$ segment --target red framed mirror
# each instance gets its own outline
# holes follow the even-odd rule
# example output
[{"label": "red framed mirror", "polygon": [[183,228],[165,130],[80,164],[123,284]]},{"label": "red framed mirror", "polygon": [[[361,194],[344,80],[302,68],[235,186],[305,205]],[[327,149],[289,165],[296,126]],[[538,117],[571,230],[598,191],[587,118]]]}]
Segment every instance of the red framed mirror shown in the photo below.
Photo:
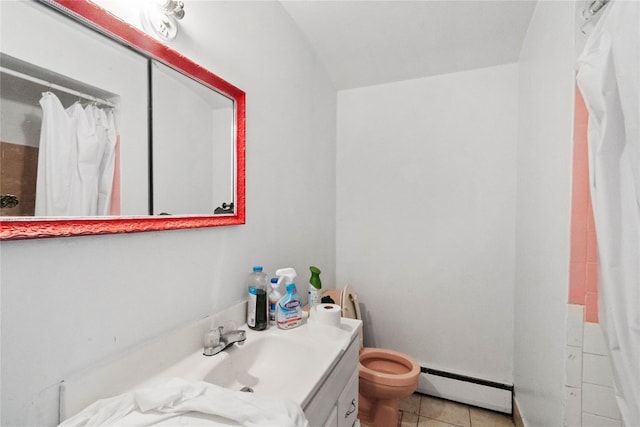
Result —
[{"label": "red framed mirror", "polygon": [[6,216],[0,217],[0,240],[9,240],[137,232],[236,225],[245,224],[245,149],[246,145],[245,100],[245,92],[134,27],[87,0],[48,0],[41,2],[120,43],[128,46],[148,58],[158,61],[219,93],[233,102],[233,134],[232,201],[232,208],[220,214],[170,215],[99,216],[92,217]]}]

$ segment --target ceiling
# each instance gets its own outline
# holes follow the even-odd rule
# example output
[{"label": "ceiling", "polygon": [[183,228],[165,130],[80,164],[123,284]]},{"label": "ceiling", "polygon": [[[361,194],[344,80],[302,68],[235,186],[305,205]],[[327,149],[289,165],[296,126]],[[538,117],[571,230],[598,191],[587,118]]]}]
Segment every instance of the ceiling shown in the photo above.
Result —
[{"label": "ceiling", "polygon": [[336,89],[348,89],[516,62],[536,3],[529,0],[475,0],[415,0],[411,1],[393,0],[282,0],[282,5],[308,39],[333,80]]}]

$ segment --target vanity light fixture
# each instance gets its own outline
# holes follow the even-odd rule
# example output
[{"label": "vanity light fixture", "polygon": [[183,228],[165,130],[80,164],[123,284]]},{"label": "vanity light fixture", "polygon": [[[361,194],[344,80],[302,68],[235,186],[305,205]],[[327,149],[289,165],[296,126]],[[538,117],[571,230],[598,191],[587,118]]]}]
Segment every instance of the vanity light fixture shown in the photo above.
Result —
[{"label": "vanity light fixture", "polygon": [[148,0],[142,10],[141,15],[143,28],[149,33],[159,38],[164,41],[170,41],[174,40],[178,32],[178,20],[181,20],[185,14],[183,1],[177,0]]}]

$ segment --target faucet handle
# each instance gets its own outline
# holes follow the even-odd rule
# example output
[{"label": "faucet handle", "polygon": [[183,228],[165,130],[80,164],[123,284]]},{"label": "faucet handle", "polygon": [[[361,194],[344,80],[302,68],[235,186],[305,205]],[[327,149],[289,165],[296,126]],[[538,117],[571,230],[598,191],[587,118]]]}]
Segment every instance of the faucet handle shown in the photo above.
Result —
[{"label": "faucet handle", "polygon": [[214,350],[220,343],[221,331],[220,329],[210,329],[204,336],[204,348],[203,355],[212,355]]}]

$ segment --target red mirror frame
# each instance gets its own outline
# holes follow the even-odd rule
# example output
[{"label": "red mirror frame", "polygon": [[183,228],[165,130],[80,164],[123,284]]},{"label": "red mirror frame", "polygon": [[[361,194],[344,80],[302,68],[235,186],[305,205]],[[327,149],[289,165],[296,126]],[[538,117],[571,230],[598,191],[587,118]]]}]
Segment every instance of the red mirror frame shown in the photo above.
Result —
[{"label": "red mirror frame", "polygon": [[52,237],[61,237],[195,228],[245,224],[245,184],[246,110],[245,92],[134,27],[87,0],[44,0],[44,2],[109,36],[132,47],[147,56],[158,60],[212,88],[233,100],[235,105],[236,148],[235,191],[236,189],[235,214],[216,216],[186,216],[108,217],[60,219],[25,217],[0,217],[0,240],[13,240]]}]

